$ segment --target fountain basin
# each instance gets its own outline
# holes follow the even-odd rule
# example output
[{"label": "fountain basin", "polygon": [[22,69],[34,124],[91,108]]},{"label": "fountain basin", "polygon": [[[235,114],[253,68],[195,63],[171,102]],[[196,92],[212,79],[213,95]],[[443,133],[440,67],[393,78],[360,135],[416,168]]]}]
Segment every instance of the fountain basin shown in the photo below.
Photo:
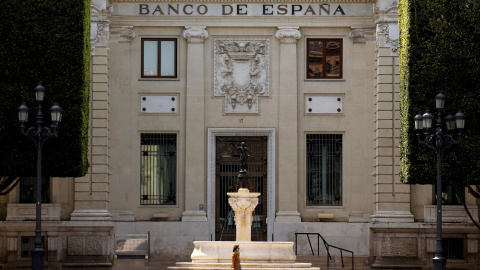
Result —
[{"label": "fountain basin", "polygon": [[194,241],[194,250],[191,255],[192,263],[222,263],[231,262],[232,259],[233,245],[240,245],[241,250],[240,255],[242,263],[246,262],[267,263],[294,263],[296,259],[293,249],[294,242],[261,242],[239,241]]}]

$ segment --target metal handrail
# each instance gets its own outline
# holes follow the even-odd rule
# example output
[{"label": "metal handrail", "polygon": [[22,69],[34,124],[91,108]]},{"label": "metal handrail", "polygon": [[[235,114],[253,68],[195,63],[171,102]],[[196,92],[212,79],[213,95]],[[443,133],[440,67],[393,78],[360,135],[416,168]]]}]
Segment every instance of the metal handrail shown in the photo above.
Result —
[{"label": "metal handrail", "polygon": [[323,242],[327,252],[327,267],[329,267],[329,260],[332,259],[329,249],[331,247],[340,250],[340,252],[342,263],[342,268],[344,268],[343,253],[343,251],[348,252],[352,254],[352,269],[354,269],[354,252],[349,250],[328,244],[324,238],[322,237],[320,233],[295,233],[295,254],[298,255],[297,252],[297,239],[298,235],[306,235],[311,249],[312,255],[314,255],[314,251],[311,243],[309,235],[317,235],[317,256],[319,256],[320,238],[321,238]]}]

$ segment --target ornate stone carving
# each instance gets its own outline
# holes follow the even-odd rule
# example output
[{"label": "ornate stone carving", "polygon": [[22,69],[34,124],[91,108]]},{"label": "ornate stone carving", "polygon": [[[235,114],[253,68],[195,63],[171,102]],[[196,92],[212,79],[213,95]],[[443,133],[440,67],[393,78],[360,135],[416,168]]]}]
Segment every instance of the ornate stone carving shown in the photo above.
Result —
[{"label": "ornate stone carving", "polygon": [[226,193],[230,197],[228,201],[233,210],[235,214],[234,218],[236,226],[236,241],[251,241],[251,229],[253,218],[252,214],[255,208],[258,204],[258,196],[260,196],[260,193],[250,193],[248,189],[244,188],[240,188],[237,193]]},{"label": "ornate stone carving", "polygon": [[276,32],[275,37],[279,39],[281,43],[285,43],[289,44],[296,43],[297,41],[301,36],[301,34],[299,30],[298,31],[299,27],[278,27],[278,29]]},{"label": "ornate stone carving", "polygon": [[186,40],[187,38],[188,43],[203,43],[205,39],[209,37],[207,29],[206,31],[206,26],[185,26],[185,30],[184,30],[182,35]]},{"label": "ornate stone carving", "polygon": [[238,227],[241,223],[241,225],[246,226],[244,225],[251,226],[252,224],[252,213],[258,204],[258,198],[229,198],[229,203],[236,214],[235,217],[235,221]]},{"label": "ornate stone carving", "polygon": [[[375,21],[377,25],[377,46],[383,45],[387,46],[388,44],[391,48],[392,52],[397,53],[399,44],[398,39],[398,5],[396,1],[390,2],[378,2],[374,7],[374,15]],[[380,44],[381,35],[383,35],[385,38],[384,44]]]},{"label": "ornate stone carving", "polygon": [[353,26],[351,27],[352,31],[347,35],[350,39],[352,39],[354,43],[360,43],[364,44],[368,41],[373,41],[375,40],[374,35],[374,26],[370,27],[366,26],[365,27],[361,26]]},{"label": "ornate stone carving", "polygon": [[269,42],[265,39],[215,39],[214,74],[214,96],[225,96],[225,113],[258,113],[258,96],[269,96]]},{"label": "ornate stone carving", "polygon": [[115,43],[128,43],[132,41],[132,39],[136,37],[136,34],[134,30],[133,31],[133,26],[113,26],[113,24],[110,28],[110,38],[111,36],[110,42]]},{"label": "ornate stone carving", "polygon": [[396,1],[394,1],[388,6],[384,8],[380,8],[378,5],[374,5],[373,14],[374,12],[374,18],[377,24],[378,23],[397,23],[398,21],[398,5]]},{"label": "ornate stone carving", "polygon": [[396,39],[392,39],[390,36],[389,28],[389,24],[378,24],[377,27],[377,33],[380,35],[384,35],[385,37],[385,44],[390,44],[390,45],[392,52],[397,52],[398,50],[399,43],[398,38]]},{"label": "ornate stone carving", "polygon": [[95,47],[102,46],[108,46],[108,41],[110,37],[109,24],[110,24],[109,17],[111,13],[111,8],[105,9],[99,8],[91,4],[91,28],[90,35],[91,49],[91,53],[94,54]]}]

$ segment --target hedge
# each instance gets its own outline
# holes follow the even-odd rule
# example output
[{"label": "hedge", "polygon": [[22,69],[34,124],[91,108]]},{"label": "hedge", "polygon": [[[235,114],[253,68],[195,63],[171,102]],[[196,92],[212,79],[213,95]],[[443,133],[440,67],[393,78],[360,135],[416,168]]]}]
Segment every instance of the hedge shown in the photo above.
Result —
[{"label": "hedge", "polygon": [[432,114],[436,115],[434,96],[441,91],[447,96],[446,105],[443,115],[449,112],[454,114],[461,108],[466,116],[466,126],[460,143],[446,150],[442,157],[442,181],[451,181],[466,185],[467,184],[480,184],[480,134],[479,130],[480,88],[480,2],[460,0],[399,0],[400,59],[401,123],[400,148],[401,164],[400,179],[407,184],[431,184],[436,182],[436,153],[431,149],[418,143],[413,118],[419,112],[425,112],[428,108]]},{"label": "hedge", "polygon": [[0,35],[3,39],[0,43],[0,89],[1,93],[0,104],[0,176],[36,176],[37,152],[35,143],[20,132],[17,107],[25,101],[30,110],[29,120],[26,127],[35,126],[37,111],[37,104],[33,90],[41,80],[46,89],[45,100],[42,105],[45,124],[50,125],[49,109],[55,101],[63,108],[63,115],[58,137],[49,139],[43,146],[43,176],[78,177],[85,175],[89,166],[87,161],[88,139],[89,104],[90,32],[90,0],[61,1],[39,0],[9,0],[0,2]]}]

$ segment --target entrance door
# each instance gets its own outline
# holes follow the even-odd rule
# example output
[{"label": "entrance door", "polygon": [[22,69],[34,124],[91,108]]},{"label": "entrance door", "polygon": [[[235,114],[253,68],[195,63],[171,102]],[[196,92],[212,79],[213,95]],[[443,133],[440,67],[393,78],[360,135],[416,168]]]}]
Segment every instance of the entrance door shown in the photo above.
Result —
[{"label": "entrance door", "polygon": [[244,141],[248,149],[248,173],[249,179],[247,188],[252,192],[257,192],[261,193],[258,204],[253,213],[252,234],[251,232],[252,241],[266,241],[267,227],[266,223],[267,211],[267,136],[261,136],[254,137],[246,136],[228,136],[222,137],[216,137],[216,170],[215,191],[216,195],[215,224],[215,237],[217,241],[235,241],[236,233],[236,229],[234,219],[234,213],[229,204],[227,192],[237,192],[240,187],[238,181],[238,176],[241,164],[240,159],[240,153],[238,147]]}]

